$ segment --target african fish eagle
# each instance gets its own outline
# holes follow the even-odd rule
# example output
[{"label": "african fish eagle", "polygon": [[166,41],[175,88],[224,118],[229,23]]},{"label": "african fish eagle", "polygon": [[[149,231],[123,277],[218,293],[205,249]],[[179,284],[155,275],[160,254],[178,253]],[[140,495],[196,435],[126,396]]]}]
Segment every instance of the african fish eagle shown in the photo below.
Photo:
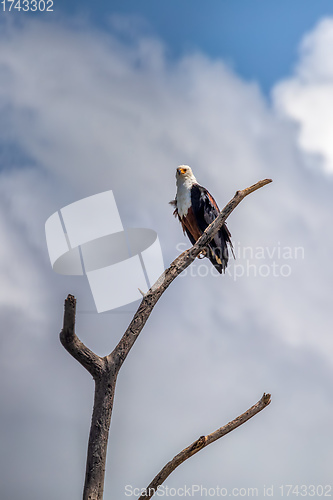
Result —
[{"label": "african fish eagle", "polygon": [[[206,229],[218,215],[220,211],[216,202],[211,194],[203,187],[199,185],[190,167],[186,165],[180,165],[176,171],[176,177],[177,191],[175,199],[169,203],[175,206],[174,215],[179,218],[184,232],[189,238],[193,245]],[[233,248],[231,240],[231,235],[226,225],[225,223],[206,247],[204,254],[211,262],[220,274],[225,271],[228,261],[228,244],[233,254]]]}]

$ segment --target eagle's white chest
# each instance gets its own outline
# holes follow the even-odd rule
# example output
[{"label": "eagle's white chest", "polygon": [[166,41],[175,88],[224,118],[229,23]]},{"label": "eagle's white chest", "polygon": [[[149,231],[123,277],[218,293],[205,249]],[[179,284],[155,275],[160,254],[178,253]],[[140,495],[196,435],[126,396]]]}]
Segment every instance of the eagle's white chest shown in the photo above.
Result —
[{"label": "eagle's white chest", "polygon": [[177,209],[179,217],[181,218],[187,215],[188,211],[191,206],[191,191],[192,183],[181,182],[177,186],[176,201],[177,205]]}]

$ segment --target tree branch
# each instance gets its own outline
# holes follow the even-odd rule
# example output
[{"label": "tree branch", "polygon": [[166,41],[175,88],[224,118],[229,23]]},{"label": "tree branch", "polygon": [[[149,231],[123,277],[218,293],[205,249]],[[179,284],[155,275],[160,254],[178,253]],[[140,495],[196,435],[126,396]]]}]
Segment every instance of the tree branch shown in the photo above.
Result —
[{"label": "tree branch", "polygon": [[271,400],[270,394],[266,394],[264,393],[261,399],[254,405],[245,412],[227,424],[207,436],[201,436],[189,446],[176,455],[172,460],[167,463],[155,477],[146,489],[144,494],[140,496],[139,500],[143,500],[150,499],[156,492],[158,488],[176,468],[189,458],[200,451],[202,449],[218,439],[224,436],[244,423],[254,416],[270,404]]},{"label": "tree branch", "polygon": [[270,179],[264,179],[249,187],[236,192],[233,198],[223,209],[218,216],[206,229],[202,235],[192,247],[185,251],[172,262],[170,266],[144,296],[130,324],[118,344],[108,358],[114,362],[119,371],[122,364],[143,328],[155,305],[163,293],[178,275],[189,266],[202,251],[205,246],[210,242],[232,212],[245,197],[264,186],[273,181]]},{"label": "tree branch", "polygon": [[86,346],[80,340],[75,333],[76,300],[74,296],[69,294],[65,301],[64,310],[63,330],[60,333],[60,340],[63,346],[81,365],[85,367],[94,378],[103,372],[105,361]]}]

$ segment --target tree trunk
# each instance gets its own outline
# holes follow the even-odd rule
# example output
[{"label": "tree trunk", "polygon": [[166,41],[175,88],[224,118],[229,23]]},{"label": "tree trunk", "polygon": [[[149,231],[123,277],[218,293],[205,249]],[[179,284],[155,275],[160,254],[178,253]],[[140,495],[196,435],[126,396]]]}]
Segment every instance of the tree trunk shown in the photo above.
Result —
[{"label": "tree trunk", "polygon": [[105,469],[108,439],[113,404],[116,376],[112,367],[108,367],[108,369],[95,379],[95,388],[94,405],[91,424],[88,448],[86,471],[83,500],[102,500],[103,498]]}]

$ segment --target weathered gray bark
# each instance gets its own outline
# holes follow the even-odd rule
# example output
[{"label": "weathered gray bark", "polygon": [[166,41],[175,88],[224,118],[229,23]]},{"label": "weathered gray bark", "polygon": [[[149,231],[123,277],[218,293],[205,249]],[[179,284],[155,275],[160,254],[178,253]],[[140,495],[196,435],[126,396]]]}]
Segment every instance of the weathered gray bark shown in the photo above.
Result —
[{"label": "weathered gray bark", "polygon": [[117,374],[143,328],[155,305],[163,293],[177,276],[192,263],[221,227],[229,215],[246,196],[258,189],[271,182],[269,178],[241,191],[237,191],[235,195],[213,222],[206,230],[193,247],[187,250],[174,260],[170,266],[148,292],[144,296],[130,324],[118,344],[110,354],[104,357],[99,356],[93,352],[80,341],[75,332],[75,318],[76,300],[72,295],[68,295],[65,305],[63,328],[60,334],[61,343],[71,355],[87,369],[94,379],[95,383],[95,392],[94,405],[88,447],[86,473],[83,500],[102,500],[103,496],[105,469],[107,446]]},{"label": "weathered gray bark", "polygon": [[76,299],[69,294],[65,302],[64,323],[60,336],[61,342],[71,355],[81,363],[89,372],[93,376],[95,383],[95,390],[94,405],[89,438],[86,469],[86,473],[83,497],[84,500],[103,499],[103,494],[106,457],[108,439],[117,373],[112,362],[107,357],[101,358],[85,346],[78,338],[75,333],[75,319]]},{"label": "weathered gray bark", "polygon": [[93,499],[103,499],[104,480],[108,438],[112,411],[116,378],[113,368],[108,367],[103,375],[95,380],[95,392],[94,405],[88,447],[85,483],[83,500]]}]

